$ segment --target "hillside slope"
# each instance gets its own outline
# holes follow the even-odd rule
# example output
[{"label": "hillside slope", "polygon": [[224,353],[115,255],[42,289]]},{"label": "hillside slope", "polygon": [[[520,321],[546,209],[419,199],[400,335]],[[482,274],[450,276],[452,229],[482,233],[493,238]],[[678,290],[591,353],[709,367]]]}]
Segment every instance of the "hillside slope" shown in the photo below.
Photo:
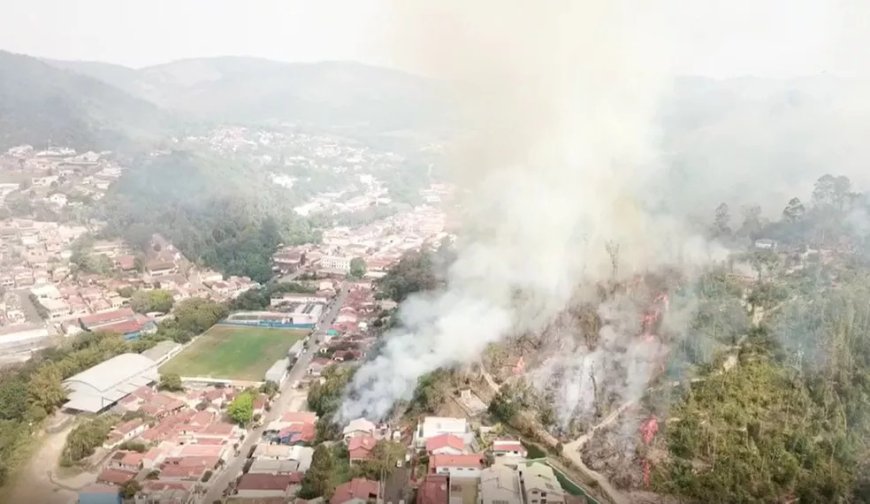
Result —
[{"label": "hillside slope", "polygon": [[27,142],[41,147],[48,144],[72,146],[81,149],[123,149],[154,141],[161,137],[172,123],[170,116],[153,104],[130,95],[97,79],[58,68],[31,57],[0,51],[0,149]]},{"label": "hillside slope", "polygon": [[136,70],[125,67],[87,62],[49,62],[54,65],[80,73],[117,87],[140,98],[198,120],[256,124],[271,124],[284,123],[310,127],[382,133],[399,130],[424,130],[439,126],[443,110],[437,86],[428,80],[393,70],[349,62],[287,63],[248,57],[218,57],[182,60]]}]

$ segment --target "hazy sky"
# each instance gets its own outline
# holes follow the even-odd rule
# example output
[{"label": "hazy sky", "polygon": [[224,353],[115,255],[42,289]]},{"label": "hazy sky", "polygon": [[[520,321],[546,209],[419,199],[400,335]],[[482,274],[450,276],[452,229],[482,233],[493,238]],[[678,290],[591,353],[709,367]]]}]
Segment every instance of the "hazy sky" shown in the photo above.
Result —
[{"label": "hazy sky", "polygon": [[[286,61],[353,60],[414,70],[414,62],[397,55],[401,40],[395,36],[403,21],[395,16],[389,0],[87,0],[3,0],[0,21],[0,49],[50,58],[96,60],[138,67],[189,57],[228,55],[250,55]],[[680,72],[721,77],[752,75],[783,77],[827,72],[837,74],[866,74],[867,41],[867,11],[860,0],[659,0],[677,49],[675,65]]]}]

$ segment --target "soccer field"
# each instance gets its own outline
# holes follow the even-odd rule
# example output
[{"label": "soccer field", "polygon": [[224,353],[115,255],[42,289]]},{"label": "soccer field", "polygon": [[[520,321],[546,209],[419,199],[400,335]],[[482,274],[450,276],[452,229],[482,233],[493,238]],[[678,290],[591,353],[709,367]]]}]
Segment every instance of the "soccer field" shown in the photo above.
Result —
[{"label": "soccer field", "polygon": [[262,381],[266,370],[276,361],[284,357],[292,344],[306,335],[309,331],[225,325],[216,325],[199,337],[179,354],[159,368],[160,373],[176,373],[184,377],[203,377],[255,381]]}]

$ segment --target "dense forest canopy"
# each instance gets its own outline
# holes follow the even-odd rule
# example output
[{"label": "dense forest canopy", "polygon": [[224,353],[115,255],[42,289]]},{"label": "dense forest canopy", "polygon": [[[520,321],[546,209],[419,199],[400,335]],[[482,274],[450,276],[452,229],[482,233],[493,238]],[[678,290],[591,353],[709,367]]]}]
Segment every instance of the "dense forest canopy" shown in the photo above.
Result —
[{"label": "dense forest canopy", "polygon": [[[660,388],[650,393],[650,398],[672,395],[651,409],[666,418],[664,433],[668,456],[655,462],[653,485],[659,491],[681,495],[702,502],[870,502],[870,289],[870,262],[867,254],[866,195],[852,192],[848,178],[825,175],[817,181],[811,198],[804,204],[797,197],[786,203],[780,220],[760,223],[756,212],[748,212],[736,231],[732,231],[721,205],[710,232],[725,240],[776,238],[776,253],[750,245],[748,253],[734,256],[751,264],[755,272],[752,283],[742,286],[728,269],[713,271],[699,280],[694,295],[699,301],[689,333],[671,360],[694,366],[700,379],[672,390]],[[737,352],[735,368],[723,371],[723,356]]]},{"label": "dense forest canopy", "polygon": [[126,172],[106,197],[102,212],[109,223],[105,233],[125,237],[135,248],[147,249],[152,233],[159,233],[164,236],[188,257],[231,275],[247,275],[259,282],[271,278],[271,256],[279,243],[292,244],[318,241],[320,235],[306,220],[296,215],[292,209],[296,199],[268,180],[263,172],[240,163],[186,152],[175,152],[168,155],[152,157]]}]

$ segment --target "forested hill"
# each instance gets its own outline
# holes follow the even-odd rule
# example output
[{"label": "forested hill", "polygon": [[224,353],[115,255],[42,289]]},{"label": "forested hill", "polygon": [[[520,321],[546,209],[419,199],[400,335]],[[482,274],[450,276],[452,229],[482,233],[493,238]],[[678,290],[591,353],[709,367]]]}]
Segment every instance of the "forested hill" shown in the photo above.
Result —
[{"label": "forested hill", "polygon": [[389,69],[348,62],[288,63],[248,57],[217,57],[182,60],[136,70],[122,66],[88,62],[50,61],[53,65],[86,75],[192,120],[199,120],[259,125],[285,123],[324,129],[336,129],[353,134],[363,131],[371,133],[402,132],[410,135],[443,127],[444,111],[436,84],[426,79]]},{"label": "forested hill", "polygon": [[298,199],[291,193],[268,180],[266,173],[241,162],[185,152],[174,152],[170,154],[144,158],[128,169],[105,197],[101,212],[108,223],[106,234],[124,236],[134,247],[144,250],[153,233],[160,233],[172,242],[189,258],[216,268],[227,274],[246,275],[263,282],[271,276],[271,255],[279,243],[300,243],[318,240],[318,236],[307,221],[297,216],[291,209]]},{"label": "forested hill", "polygon": [[384,140],[445,132],[445,110],[438,85],[426,79],[388,69],[347,62],[303,63],[286,63],[254,58],[232,57],[191,59],[140,69],[102,63],[46,60],[0,51],[0,149],[24,143],[42,146],[50,144],[74,147],[80,150],[95,149],[145,151],[176,135],[202,127],[228,123],[261,126],[288,124],[338,132],[351,136]]},{"label": "forested hill", "polygon": [[169,114],[153,104],[130,95],[97,79],[55,67],[31,57],[0,51],[0,150],[26,142],[38,146],[54,145],[75,147],[79,149],[100,149],[123,150],[136,144],[151,144],[169,132],[173,122]]},{"label": "forested hill", "polygon": [[[713,268],[695,285],[687,286],[671,300],[675,308],[690,298],[695,311],[685,337],[671,361],[698,369],[697,379],[677,387],[654,387],[645,399],[651,414],[666,421],[654,446],[639,449],[652,469],[652,487],[660,492],[679,495],[691,502],[799,502],[803,503],[870,502],[870,303],[870,242],[866,218],[870,203],[866,193],[853,192],[849,178],[825,174],[815,184],[811,197],[791,197],[777,221],[765,222],[757,208],[732,221],[726,205],[720,205],[710,233],[719,240],[743,243],[760,238],[776,238],[774,249],[749,245],[749,252],[734,255],[731,266]],[[754,270],[751,276],[738,273],[741,262]]]}]

